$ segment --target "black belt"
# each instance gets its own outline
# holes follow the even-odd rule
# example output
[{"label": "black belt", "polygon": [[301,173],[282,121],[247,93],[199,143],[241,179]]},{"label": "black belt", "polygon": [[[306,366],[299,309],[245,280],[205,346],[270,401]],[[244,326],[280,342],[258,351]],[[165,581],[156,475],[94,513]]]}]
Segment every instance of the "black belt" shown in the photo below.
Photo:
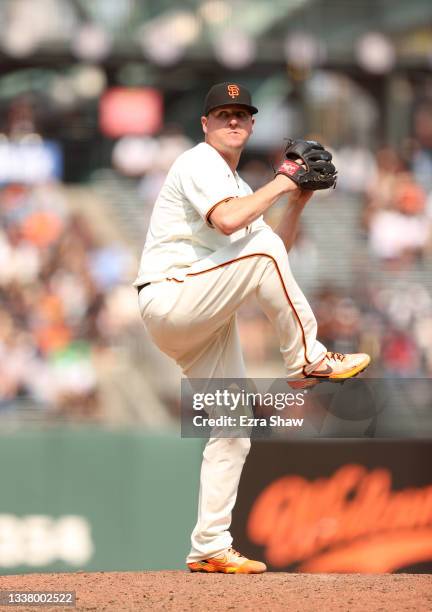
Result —
[{"label": "black belt", "polygon": [[138,295],[142,289],[151,284],[152,283],[148,282],[147,283],[137,286],[137,287]]}]

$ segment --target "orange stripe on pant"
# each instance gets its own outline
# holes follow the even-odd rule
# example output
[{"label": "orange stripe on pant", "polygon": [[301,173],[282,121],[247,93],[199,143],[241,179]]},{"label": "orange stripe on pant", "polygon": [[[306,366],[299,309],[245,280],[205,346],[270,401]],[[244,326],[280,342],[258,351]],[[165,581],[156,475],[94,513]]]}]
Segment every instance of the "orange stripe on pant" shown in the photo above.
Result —
[{"label": "orange stripe on pant", "polygon": [[[300,318],[291,299],[290,298],[277,262],[273,256],[265,253],[254,253],[238,257],[215,266],[206,270],[189,273],[185,276],[197,276],[206,273],[242,260],[254,257],[264,257],[270,259],[274,264],[282,286],[286,298],[296,318],[301,330],[304,350],[305,360],[309,365],[313,362],[307,357],[307,348],[305,331]],[[180,283],[184,282],[184,281],[173,278],[166,279]]]}]

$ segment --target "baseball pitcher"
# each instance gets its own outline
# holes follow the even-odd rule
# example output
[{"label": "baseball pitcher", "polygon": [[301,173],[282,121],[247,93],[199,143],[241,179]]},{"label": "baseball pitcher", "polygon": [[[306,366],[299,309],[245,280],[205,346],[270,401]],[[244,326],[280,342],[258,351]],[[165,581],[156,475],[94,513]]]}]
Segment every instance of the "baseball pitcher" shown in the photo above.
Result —
[{"label": "baseball pitcher", "polygon": [[[249,91],[237,83],[221,83],[213,86],[207,94],[201,119],[204,141],[179,156],[170,169],[154,207],[135,285],[138,290],[140,312],[151,338],[162,351],[174,359],[188,378],[247,378],[236,322],[236,311],[248,296],[255,295],[260,306],[272,323],[278,338],[289,384],[294,388],[304,388],[326,380],[340,381],[356,375],[368,366],[371,358],[365,354],[344,354],[328,352],[317,339],[317,324],[312,310],[292,275],[287,254],[294,241],[301,212],[315,190],[331,188],[335,185],[337,172],[331,161],[332,157],[317,141],[289,140],[282,162],[271,181],[254,193],[236,171],[243,150],[253,130],[254,116],[258,111],[253,105]],[[229,530],[241,472],[250,447],[250,438],[212,438],[206,444],[202,461],[197,522],[192,534],[187,564],[191,571],[234,573],[263,573],[266,569],[265,563],[247,559],[232,547],[232,538]],[[282,196],[289,196],[279,227],[274,231],[263,221],[263,214]]]}]

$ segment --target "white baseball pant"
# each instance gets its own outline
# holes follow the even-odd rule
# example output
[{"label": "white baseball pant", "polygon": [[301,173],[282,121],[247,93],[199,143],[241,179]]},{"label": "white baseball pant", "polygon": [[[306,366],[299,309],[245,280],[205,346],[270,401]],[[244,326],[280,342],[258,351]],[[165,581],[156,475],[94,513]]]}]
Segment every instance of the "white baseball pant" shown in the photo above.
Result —
[{"label": "white baseball pant", "polygon": [[[236,322],[236,310],[249,295],[255,294],[260,305],[276,330],[288,377],[300,377],[311,372],[325,356],[326,348],[316,340],[317,326],[312,310],[292,275],[283,241],[269,228],[262,228],[213,253],[209,257],[194,264],[184,280],[169,279],[149,285],[139,293],[139,302],[141,314],[151,337],[158,347],[178,363],[187,378],[247,378]],[[232,545],[232,539],[229,529],[242,469],[250,447],[250,438],[215,438],[209,439],[204,450],[201,471],[197,522],[191,537],[192,547],[187,559],[188,563],[216,556]]]}]

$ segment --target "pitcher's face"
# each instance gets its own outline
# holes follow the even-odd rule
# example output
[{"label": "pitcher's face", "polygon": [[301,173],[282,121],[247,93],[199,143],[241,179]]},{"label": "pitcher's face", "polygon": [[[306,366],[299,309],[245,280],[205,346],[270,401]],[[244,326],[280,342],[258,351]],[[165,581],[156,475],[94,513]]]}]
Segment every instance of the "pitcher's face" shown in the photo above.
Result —
[{"label": "pitcher's face", "polygon": [[247,108],[236,105],[225,105],[212,110],[208,115],[201,118],[202,125],[206,141],[217,149],[224,151],[233,150],[242,150],[247,142],[253,130],[254,118]]}]

